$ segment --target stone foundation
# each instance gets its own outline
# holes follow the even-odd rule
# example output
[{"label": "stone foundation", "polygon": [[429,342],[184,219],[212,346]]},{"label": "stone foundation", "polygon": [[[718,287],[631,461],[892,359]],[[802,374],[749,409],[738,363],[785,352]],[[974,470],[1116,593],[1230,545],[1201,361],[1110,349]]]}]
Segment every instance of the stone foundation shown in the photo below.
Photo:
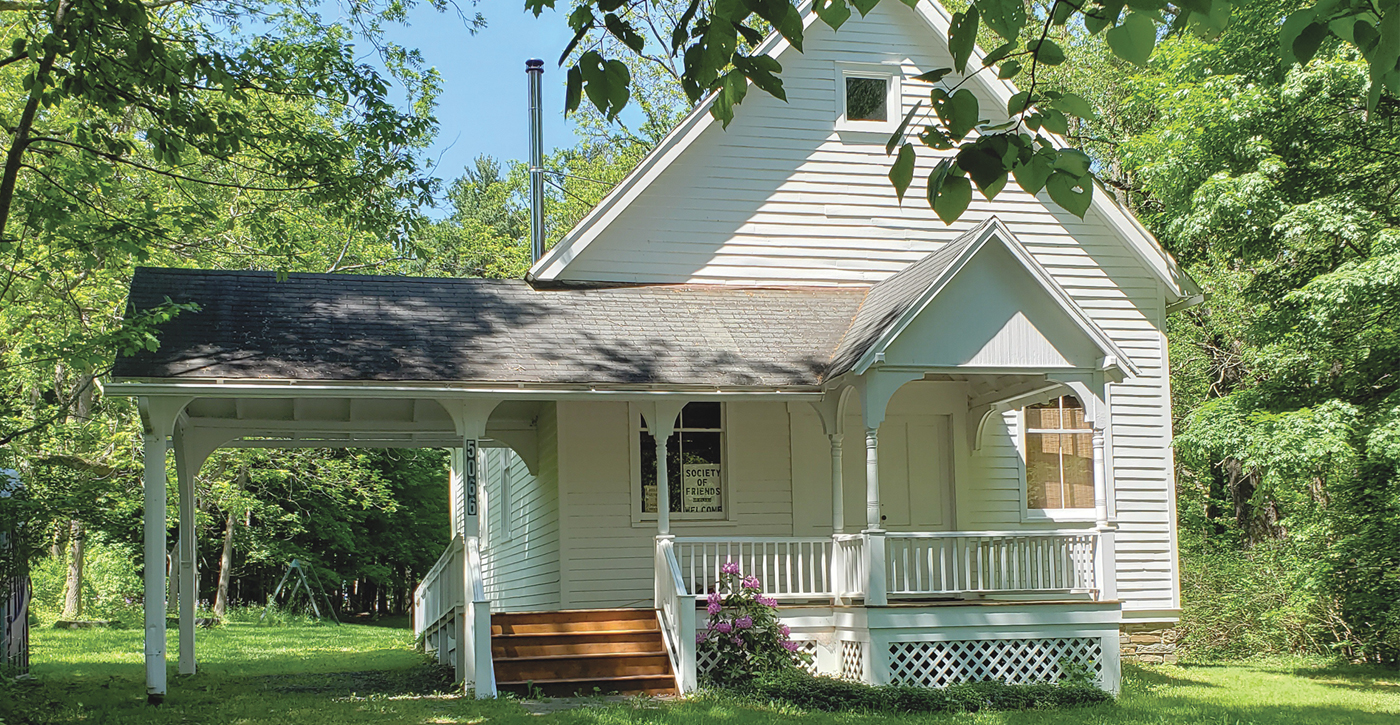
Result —
[{"label": "stone foundation", "polygon": [[1141,624],[1123,624],[1120,629],[1120,650],[1123,661],[1145,664],[1169,664],[1177,662],[1176,629],[1156,623],[1145,623]]}]

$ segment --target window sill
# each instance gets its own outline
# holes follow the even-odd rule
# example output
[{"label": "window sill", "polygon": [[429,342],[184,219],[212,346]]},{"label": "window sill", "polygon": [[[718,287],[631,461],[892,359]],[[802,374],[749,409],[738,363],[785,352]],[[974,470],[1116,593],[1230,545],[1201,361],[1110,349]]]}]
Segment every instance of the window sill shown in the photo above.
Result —
[{"label": "window sill", "polygon": [[1072,522],[1077,523],[1092,522],[1096,521],[1094,508],[1086,509],[1023,509],[1022,516],[1022,521],[1028,523],[1038,522],[1055,523]]},{"label": "window sill", "polygon": [[[692,526],[705,527],[732,527],[737,526],[737,522],[730,519],[677,519],[673,518],[670,523],[674,534],[674,529]],[[632,528],[647,528],[654,529],[658,526],[655,518],[651,519],[633,520]]]}]

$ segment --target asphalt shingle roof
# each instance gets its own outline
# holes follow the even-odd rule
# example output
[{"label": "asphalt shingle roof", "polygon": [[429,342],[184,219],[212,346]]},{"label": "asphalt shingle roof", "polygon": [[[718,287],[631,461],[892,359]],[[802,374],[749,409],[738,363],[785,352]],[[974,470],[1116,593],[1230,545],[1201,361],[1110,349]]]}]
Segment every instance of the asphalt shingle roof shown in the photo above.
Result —
[{"label": "asphalt shingle roof", "polygon": [[818,384],[867,292],[860,288],[737,288],[683,285],[537,290],[518,280],[442,279],[294,273],[280,283],[273,273],[140,268],[133,278],[129,303],[136,309],[150,309],[168,299],[199,304],[199,311],[181,314],[162,328],[158,350],[117,359],[113,375],[118,378],[243,379],[578,384],[680,384],[714,386],[797,386]]}]

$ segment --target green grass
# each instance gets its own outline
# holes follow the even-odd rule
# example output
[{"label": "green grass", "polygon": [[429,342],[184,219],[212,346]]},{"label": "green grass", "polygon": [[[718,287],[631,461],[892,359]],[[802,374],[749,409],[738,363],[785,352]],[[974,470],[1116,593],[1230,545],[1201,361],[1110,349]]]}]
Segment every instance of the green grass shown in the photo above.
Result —
[{"label": "green grass", "polygon": [[1292,660],[1267,662],[1128,668],[1123,697],[1115,704],[1075,710],[908,717],[797,712],[713,696],[669,704],[640,701],[532,717],[515,700],[471,701],[456,695],[430,694],[443,687],[442,674],[411,649],[411,635],[402,629],[361,625],[260,627],[242,622],[199,632],[200,674],[186,678],[171,675],[171,693],[162,707],[145,705],[140,630],[62,631],[36,629],[33,638],[34,682],[0,689],[0,720],[4,725],[69,723],[164,725],[195,723],[215,725],[357,725],[361,723],[590,725],[802,723],[807,724],[946,723],[1029,725],[1059,725],[1200,723],[1213,725],[1382,724],[1400,723],[1400,672]]}]

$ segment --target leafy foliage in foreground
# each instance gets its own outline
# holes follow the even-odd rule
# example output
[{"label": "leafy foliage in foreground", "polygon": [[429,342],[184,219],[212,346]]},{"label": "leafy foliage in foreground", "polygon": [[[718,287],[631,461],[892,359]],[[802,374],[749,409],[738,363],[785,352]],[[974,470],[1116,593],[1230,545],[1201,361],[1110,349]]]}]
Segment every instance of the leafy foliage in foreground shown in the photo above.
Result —
[{"label": "leafy foliage in foreground", "polygon": [[759,699],[787,703],[805,709],[838,712],[861,711],[921,713],[1000,711],[1073,707],[1114,701],[1112,695],[1090,684],[1078,683],[1045,683],[1009,685],[999,681],[961,683],[942,688],[928,688],[896,685],[878,686],[814,676],[796,668],[760,675],[752,684],[752,694]]},{"label": "leafy foliage in foreground", "polygon": [[[1190,32],[1207,40],[1217,37],[1231,22],[1232,10],[1249,6],[1232,0],[1131,0],[1052,0],[1029,3],[1024,0],[976,0],[945,4],[952,13],[946,41],[953,67],[928,69],[916,79],[933,84],[927,104],[911,108],[886,148],[889,155],[899,150],[888,176],[902,199],[913,180],[917,147],[905,135],[921,128],[915,139],[943,160],[928,177],[925,197],[940,218],[951,225],[969,206],[973,187],[991,201],[1012,177],[1029,194],[1045,190],[1058,205],[1083,218],[1095,189],[1087,157],[1042,130],[1065,137],[1072,119],[1093,120],[1095,111],[1082,95],[1045,88],[1044,72],[1071,59],[1061,35],[1099,39],[1116,57],[1137,66],[1147,66],[1160,39]],[[766,40],[770,29],[801,52],[805,26],[796,0],[683,1],[661,23],[670,33],[658,32],[654,16],[645,12],[653,0],[588,0],[575,4],[568,18],[575,35],[559,60],[569,64],[565,111],[578,110],[584,97],[609,118],[616,118],[631,99],[631,63],[662,56],[683,59],[682,86],[693,103],[711,97],[710,112],[727,127],[752,84],[768,94],[786,101],[781,64],[769,54],[774,45]],[[1365,59],[1370,88],[1363,100],[1368,111],[1376,111],[1387,88],[1392,100],[1400,90],[1400,4],[1367,0],[1321,0],[1288,16],[1278,39],[1265,52],[1286,66],[1310,61],[1321,49],[1347,44]],[[973,93],[961,87],[975,74],[995,72],[998,78],[1017,81],[1021,88],[1004,109],[981,109]],[[838,31],[856,12],[865,17],[880,0],[817,0],[812,6],[823,23]],[[556,0],[526,0],[526,7],[538,15]],[[991,51],[974,53],[980,38]],[[618,57],[606,58],[605,39]],[[907,21],[927,33],[922,23],[911,16]],[[919,0],[901,0],[907,6],[916,7]]]}]

